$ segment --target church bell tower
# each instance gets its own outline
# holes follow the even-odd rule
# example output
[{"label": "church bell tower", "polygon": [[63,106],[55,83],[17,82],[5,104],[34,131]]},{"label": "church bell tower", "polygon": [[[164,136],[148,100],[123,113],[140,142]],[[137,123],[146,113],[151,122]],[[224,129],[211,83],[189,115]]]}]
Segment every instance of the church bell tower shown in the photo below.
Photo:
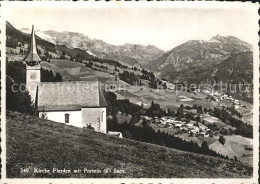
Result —
[{"label": "church bell tower", "polygon": [[38,86],[41,81],[40,68],[41,70],[40,64],[41,60],[37,52],[36,42],[35,37],[34,30],[34,26],[32,26],[31,39],[30,47],[28,52],[24,59],[22,60],[26,62],[26,84],[27,90],[28,90],[32,100],[35,104]]}]

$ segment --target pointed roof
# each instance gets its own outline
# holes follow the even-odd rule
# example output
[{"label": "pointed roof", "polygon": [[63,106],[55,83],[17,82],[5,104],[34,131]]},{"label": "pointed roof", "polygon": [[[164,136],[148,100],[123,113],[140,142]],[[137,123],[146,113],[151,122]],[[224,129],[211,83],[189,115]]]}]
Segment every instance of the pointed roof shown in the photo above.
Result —
[{"label": "pointed roof", "polygon": [[33,61],[40,62],[41,60],[37,52],[36,47],[36,43],[34,30],[34,26],[32,24],[31,40],[30,49],[27,54],[23,60],[23,61],[27,61],[28,62]]}]

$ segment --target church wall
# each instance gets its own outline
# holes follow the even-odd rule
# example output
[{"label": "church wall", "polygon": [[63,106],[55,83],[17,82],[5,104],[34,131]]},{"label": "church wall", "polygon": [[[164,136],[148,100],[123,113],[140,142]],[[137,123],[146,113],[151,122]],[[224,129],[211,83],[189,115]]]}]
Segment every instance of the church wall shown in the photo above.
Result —
[{"label": "church wall", "polygon": [[[78,127],[82,127],[82,121],[81,110],[77,110],[79,111],[57,111],[49,112],[45,112],[48,120],[51,120],[56,122],[63,123],[68,125],[72,125]],[[65,114],[69,114],[69,123],[65,123]],[[42,117],[42,113],[44,112],[40,112],[39,115],[39,117]]]},{"label": "church wall", "polygon": [[89,125],[91,125],[95,130],[96,131],[103,132],[101,133],[106,133],[106,108],[83,108],[82,111],[82,121],[83,127]]}]

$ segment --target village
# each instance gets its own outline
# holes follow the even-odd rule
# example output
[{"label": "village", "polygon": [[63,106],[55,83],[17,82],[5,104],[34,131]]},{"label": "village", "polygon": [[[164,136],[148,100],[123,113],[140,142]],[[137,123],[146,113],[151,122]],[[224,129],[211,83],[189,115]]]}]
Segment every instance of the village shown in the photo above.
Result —
[{"label": "village", "polygon": [[[211,116],[207,114],[200,114],[194,113],[191,118],[197,119],[201,119],[201,122],[189,119],[184,117],[179,119],[176,117],[170,116],[166,116],[159,118],[158,117],[152,118],[147,116],[143,116],[144,119],[150,122],[150,126],[153,125],[157,126],[160,129],[166,129],[170,130],[170,133],[175,135],[182,134],[186,134],[191,137],[208,137],[219,136],[220,132],[219,131],[215,131],[211,129],[207,125],[211,126],[215,124],[220,124],[224,125],[225,124],[218,119],[218,118]],[[226,126],[226,127],[227,129],[232,127]]]},{"label": "village", "polygon": [[[185,90],[188,92],[194,92],[192,93],[196,95],[196,94],[201,93],[207,95],[207,99],[212,100],[218,102],[225,100],[229,102],[233,103],[235,109],[246,108],[248,108],[247,107],[239,102],[240,101],[236,99],[226,93],[222,93],[222,94],[217,90],[211,89],[207,87],[201,86],[199,84],[197,88],[195,88],[191,87],[192,85],[189,86],[187,82],[178,82],[180,81],[174,82],[169,82],[165,79],[163,79],[161,84],[165,84],[167,90],[177,90],[178,88],[181,90]],[[223,85],[224,84],[216,84],[212,85],[213,89],[215,86],[220,86],[221,89],[220,91],[228,91],[224,88],[221,87],[224,87],[220,85]],[[188,101],[193,100],[184,96],[178,96],[181,98],[186,99],[181,101]],[[247,87],[246,90],[249,90]],[[206,86],[208,84],[204,85]]]},{"label": "village", "polygon": [[[190,137],[213,137],[217,136],[218,137],[223,134],[226,135],[233,135],[236,128],[229,125],[223,122],[218,118],[211,115],[207,112],[206,107],[204,110],[200,109],[195,105],[184,104],[182,107],[183,108],[183,112],[180,116],[176,117],[176,115],[172,116],[155,117],[145,116],[141,116],[143,120],[149,121],[150,126],[155,127],[155,129],[165,130],[169,133],[173,135],[182,135]],[[206,99],[215,101],[220,103],[216,108],[223,109],[247,109],[246,105],[239,102],[239,100],[233,98],[233,97],[226,94],[220,94],[219,92],[211,90],[202,90],[196,89],[193,93],[202,93],[207,95]],[[231,113],[234,117],[243,120],[243,116],[236,110],[232,110],[236,112],[235,114]],[[179,96],[179,98],[189,101],[190,99],[185,96]]]}]

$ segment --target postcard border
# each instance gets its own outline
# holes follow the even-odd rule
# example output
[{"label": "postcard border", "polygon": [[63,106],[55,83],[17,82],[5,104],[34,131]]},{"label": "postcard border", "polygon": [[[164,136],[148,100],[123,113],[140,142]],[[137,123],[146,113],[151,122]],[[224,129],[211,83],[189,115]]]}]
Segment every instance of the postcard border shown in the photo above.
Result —
[{"label": "postcard border", "polygon": [[[258,5],[253,3],[227,2],[152,2],[123,2],[125,1],[117,2],[94,2],[88,2],[1,2],[1,50],[1,82],[2,86],[1,93],[1,121],[2,119],[1,128],[1,136],[2,140],[1,143],[2,151],[1,155],[2,163],[2,167],[1,171],[2,177],[2,182],[7,183],[28,183],[28,181],[31,183],[79,183],[85,182],[92,183],[166,183],[224,183],[257,183],[258,179],[259,143],[259,54],[258,39],[259,41],[258,32]],[[177,178],[168,179],[156,178],[121,178],[123,179],[115,178],[101,178],[97,179],[79,178],[67,178],[57,179],[53,178],[43,179],[36,179],[32,178],[28,179],[14,179],[6,178],[6,136],[5,132],[6,118],[6,114],[5,109],[6,105],[5,98],[5,72],[5,60],[6,56],[5,51],[6,19],[4,11],[7,11],[7,8],[19,6],[20,7],[34,7],[39,6],[46,7],[50,7],[50,5],[57,8],[75,8],[79,7],[96,8],[110,8],[114,7],[119,8],[125,7],[130,8],[148,8],[164,7],[171,8],[246,8],[244,7],[250,8],[256,12],[256,24],[254,50],[253,52],[254,56],[254,72],[253,70],[254,78],[254,92],[253,115],[254,124],[253,133],[254,131],[253,155],[254,153],[253,162],[253,178],[247,179],[238,179],[234,178],[222,179],[213,179],[187,178],[183,179]]]}]

